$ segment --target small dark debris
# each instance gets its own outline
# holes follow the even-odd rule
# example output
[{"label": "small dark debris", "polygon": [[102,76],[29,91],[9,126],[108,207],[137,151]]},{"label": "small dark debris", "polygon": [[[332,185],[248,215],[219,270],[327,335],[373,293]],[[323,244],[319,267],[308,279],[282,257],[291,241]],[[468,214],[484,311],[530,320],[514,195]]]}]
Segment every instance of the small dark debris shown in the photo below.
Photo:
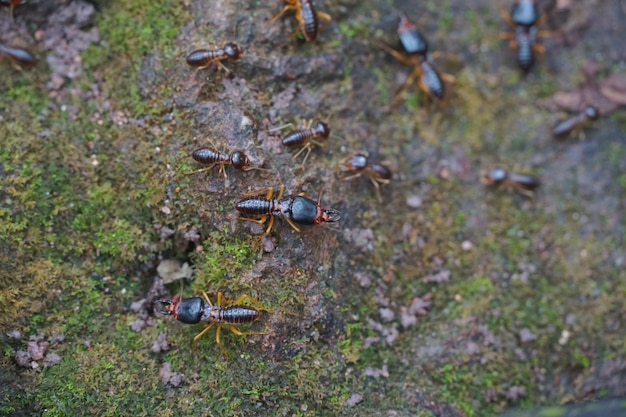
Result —
[{"label": "small dark debris", "polygon": [[32,340],[27,343],[27,350],[32,360],[37,361],[43,359],[46,351],[48,349],[49,343],[41,341]]},{"label": "small dark debris", "polygon": [[393,321],[395,315],[393,311],[394,310],[392,310],[388,308],[380,308],[379,311],[380,316],[382,320],[386,322],[390,322]]},{"label": "small dark debris", "polygon": [[350,241],[354,246],[364,252],[370,252],[374,250],[373,243],[375,238],[373,230],[369,228],[365,229],[346,229],[345,234],[346,239]]},{"label": "small dark debris", "polygon": [[369,377],[379,378],[381,377],[388,378],[390,375],[386,365],[383,365],[381,369],[376,369],[371,367],[367,367],[365,371],[365,375]]},{"label": "small dark debris", "polygon": [[27,351],[19,350],[15,353],[15,360],[18,366],[29,368],[31,367],[31,363],[32,361],[31,356]]},{"label": "small dark debris", "polygon": [[353,394],[352,393],[351,397],[347,400],[346,405],[351,408],[362,402],[364,398],[361,394],[355,394],[357,393]]},{"label": "small dark debris", "polygon": [[185,375],[181,373],[176,373],[171,371],[171,363],[167,362],[160,367],[159,372],[159,376],[164,384],[169,384],[175,387],[179,386],[185,379]]},{"label": "small dark debris", "polygon": [[520,331],[519,335],[521,343],[527,343],[536,340],[536,336],[527,328],[525,328]]},{"label": "small dark debris", "polygon": [[159,353],[164,351],[168,351],[170,347],[169,346],[167,339],[167,334],[164,332],[160,332],[157,338],[154,342],[151,348],[152,352],[155,353]]},{"label": "small dark debris", "polygon": [[511,386],[507,391],[505,395],[505,396],[508,400],[515,401],[518,399],[526,396],[526,391],[524,387],[516,386]]},{"label": "small dark debris", "polygon": [[146,320],[141,319],[137,319],[129,324],[130,327],[132,331],[137,332],[137,333],[143,330],[146,326]]},{"label": "small dark debris", "polygon": [[48,368],[57,365],[62,361],[61,357],[57,354],[53,352],[46,354],[43,363],[44,368]]},{"label": "small dark debris", "polygon": [[8,336],[8,337],[13,339],[20,340],[22,336],[21,337],[21,333],[17,330],[13,330],[5,334]]},{"label": "small dark debris", "polygon": [[362,272],[359,271],[354,274],[354,277],[361,287],[366,288],[371,286],[372,282],[372,278],[368,273]]}]

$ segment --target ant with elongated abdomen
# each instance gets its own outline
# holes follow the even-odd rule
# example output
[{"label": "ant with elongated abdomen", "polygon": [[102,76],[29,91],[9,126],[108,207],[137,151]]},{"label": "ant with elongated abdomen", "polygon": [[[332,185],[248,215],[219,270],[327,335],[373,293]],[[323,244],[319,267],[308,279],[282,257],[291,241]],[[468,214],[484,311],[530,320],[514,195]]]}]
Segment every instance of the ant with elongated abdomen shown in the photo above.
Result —
[{"label": "ant with elongated abdomen", "polygon": [[574,132],[581,129],[586,125],[600,118],[600,113],[597,107],[589,105],[581,112],[567,119],[560,122],[553,128],[552,132],[554,139],[564,139]]},{"label": "ant with elongated abdomen", "polygon": [[500,34],[501,39],[510,39],[510,47],[517,49],[517,62],[520,68],[525,72],[529,72],[535,62],[534,51],[544,54],[546,49],[535,41],[539,37],[548,37],[552,35],[549,31],[538,31],[537,27],[543,25],[547,19],[547,15],[540,13],[535,0],[515,0],[510,11],[507,11],[501,0],[500,7],[503,18],[515,30],[511,32],[504,32]]},{"label": "ant with elongated abdomen", "polygon": [[325,13],[319,12],[314,8],[312,0],[285,0],[285,6],[270,22],[270,24],[274,24],[283,14],[290,10],[294,10],[296,19],[299,23],[299,29],[292,36],[292,40],[301,32],[307,42],[312,42],[316,40],[319,27],[319,20],[320,18],[326,21],[327,26],[332,20],[331,16]]},{"label": "ant with elongated abdomen", "polygon": [[494,186],[505,185],[529,197],[532,197],[534,190],[540,186],[540,181],[535,177],[529,175],[523,174],[510,173],[503,168],[499,167],[491,170],[485,174],[484,179],[485,185]]},{"label": "ant with elongated abdomen", "polygon": [[[324,222],[336,222],[340,220],[340,211],[331,208],[327,209],[320,205],[322,193],[320,190],[317,202],[301,195],[291,197],[283,198],[284,186],[281,181],[281,184],[277,198],[273,198],[274,189],[268,187],[250,194],[251,197],[244,199],[235,204],[236,210],[240,213],[249,216],[260,216],[260,219],[255,219],[244,217],[236,218],[239,220],[249,221],[261,224],[265,223],[269,216],[270,222],[264,233],[260,236],[259,240],[270,233],[274,222],[274,218],[278,216],[286,220],[289,225],[297,232],[301,232],[301,229],[296,225],[317,225]],[[265,193],[265,198],[259,195]]]},{"label": "ant with elongated abdomen", "polygon": [[366,174],[375,187],[376,189],[378,201],[382,201],[380,194],[380,186],[388,184],[391,180],[393,175],[390,169],[386,166],[375,162],[371,162],[368,157],[364,154],[359,153],[348,158],[343,162],[343,172],[351,174],[341,178],[341,181],[346,181],[354,179]]},{"label": "ant with elongated abdomen", "polygon": [[401,62],[414,68],[412,72],[407,78],[404,84],[396,94],[389,105],[389,107],[393,107],[398,102],[401,97],[403,92],[417,80],[419,88],[425,93],[427,99],[433,99],[441,102],[447,97],[446,90],[446,84],[453,84],[457,81],[452,75],[439,72],[433,64],[431,58],[434,54],[429,54],[429,47],[427,41],[405,14],[401,14],[397,32],[403,47],[408,55],[400,53],[383,42],[376,40],[372,40],[375,44]]},{"label": "ant with elongated abdomen", "polygon": [[[240,336],[255,334],[263,334],[267,332],[258,332],[252,331],[242,332],[234,326],[252,323],[261,318],[260,310],[270,312],[267,308],[249,295],[242,295],[233,302],[228,301],[220,291],[217,295],[217,302],[213,305],[205,291],[199,291],[205,298],[195,297],[183,299],[181,294],[176,294],[172,300],[157,300],[156,302],[161,304],[160,314],[173,315],[175,319],[187,324],[195,324],[204,321],[210,324],[192,339],[192,349],[195,349],[198,339],[216,325],[216,341],[222,352],[228,356],[220,340],[220,333],[222,326],[226,326],[234,333]],[[245,300],[253,306],[244,305]]]}]

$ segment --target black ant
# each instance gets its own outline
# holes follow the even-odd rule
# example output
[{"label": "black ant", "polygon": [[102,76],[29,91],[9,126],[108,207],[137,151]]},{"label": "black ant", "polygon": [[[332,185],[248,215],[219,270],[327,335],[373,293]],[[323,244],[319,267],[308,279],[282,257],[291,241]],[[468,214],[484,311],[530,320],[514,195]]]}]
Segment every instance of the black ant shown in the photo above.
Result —
[{"label": "black ant", "polygon": [[245,50],[235,43],[227,43],[223,48],[213,49],[201,49],[194,51],[187,56],[186,60],[189,65],[193,67],[197,67],[198,70],[206,68],[213,63],[224,69],[228,73],[232,72],[220,62],[227,59],[238,60],[243,56]]},{"label": "black ant", "polygon": [[26,50],[21,48],[11,47],[7,45],[0,43],[0,54],[6,55],[15,65],[21,68],[31,68],[37,64],[37,60],[31,53]]},{"label": "black ant", "polygon": [[431,98],[437,100],[443,100],[446,95],[446,88],[445,83],[454,84],[456,80],[452,75],[443,73],[440,74],[434,66],[431,59],[432,54],[429,54],[429,50],[428,43],[424,37],[417,29],[414,23],[411,22],[405,14],[401,14],[397,31],[399,37],[403,48],[409,55],[404,55],[382,42],[375,40],[376,44],[399,61],[407,65],[413,66],[414,70],[408,77],[404,84],[396,94],[389,106],[393,107],[401,97],[402,93],[417,79],[419,88],[426,93],[426,99]]},{"label": "black ant", "polygon": [[381,185],[384,185],[389,183],[393,175],[390,169],[384,165],[370,162],[367,156],[363,154],[357,154],[348,158],[343,162],[344,172],[354,173],[340,179],[345,181],[360,177],[364,174],[367,174],[370,180],[376,188],[379,201],[381,200],[379,189]]},{"label": "black ant", "polygon": [[[296,232],[301,232],[300,228],[295,224],[306,225],[316,225],[325,222],[336,222],[340,220],[340,211],[333,209],[325,209],[320,205],[322,193],[321,190],[317,202],[300,195],[293,197],[282,198],[284,190],[284,184],[281,183],[277,198],[272,198],[275,189],[267,187],[250,195],[256,195],[245,199],[235,204],[236,210],[244,215],[253,216],[261,216],[261,219],[254,219],[241,217],[237,219],[263,224],[270,218],[269,225],[265,231],[260,237],[260,239],[269,234],[272,228],[275,216],[279,216],[285,219]],[[256,194],[267,193],[265,198]]]},{"label": "black ant", "polygon": [[[172,300],[157,300],[156,302],[161,304],[160,314],[173,315],[175,319],[187,324],[194,324],[204,321],[211,323],[192,340],[192,349],[195,349],[198,339],[212,328],[217,325],[216,336],[216,342],[224,354],[228,356],[220,341],[220,335],[221,327],[225,325],[234,333],[240,336],[255,334],[265,334],[265,332],[256,332],[250,331],[242,332],[233,326],[252,323],[261,318],[259,310],[270,311],[253,298],[247,295],[242,295],[233,302],[229,302],[220,291],[217,295],[217,303],[213,305],[205,291],[200,291],[204,298],[196,297],[183,299],[181,294],[176,294]],[[247,300],[255,307],[241,304]]]},{"label": "black ant", "polygon": [[600,116],[600,113],[597,107],[589,105],[580,113],[558,123],[552,131],[553,137],[557,139],[564,139],[573,132],[580,129],[590,122],[598,120]]},{"label": "black ant", "polygon": [[519,66],[523,71],[528,72],[531,68],[534,62],[534,57],[533,50],[542,54],[545,53],[545,48],[536,42],[536,37],[545,37],[550,36],[549,32],[538,31],[537,26],[543,25],[548,16],[540,13],[535,0],[516,0],[508,13],[501,2],[501,11],[503,16],[507,23],[516,30],[513,32],[507,32],[501,33],[501,38],[506,39],[510,39],[510,46],[517,49],[517,61]]},{"label": "black ant", "polygon": [[[319,142],[314,139],[320,138],[327,139],[330,134],[330,128],[326,123],[319,121],[317,123],[314,127],[310,127],[313,121],[309,121],[306,128],[296,129],[290,132],[280,140],[283,146],[290,147],[303,146],[293,157],[295,159],[305,150],[307,151],[302,163],[304,165],[311,151],[313,144],[320,146],[324,146]],[[283,127],[272,129],[270,132],[278,130]]]},{"label": "black ant", "polygon": [[302,33],[306,41],[311,42],[315,41],[318,33],[320,18],[325,20],[327,26],[332,20],[331,16],[325,13],[319,12],[315,10],[312,0],[285,0],[285,7],[270,22],[270,24],[274,24],[284,13],[290,10],[294,10],[296,19],[299,23],[299,29],[292,36],[292,40],[300,33]]},{"label": "black ant", "polygon": [[493,169],[486,174],[484,178],[485,183],[490,186],[498,186],[503,184],[510,187],[527,196],[532,196],[534,190],[540,186],[540,180],[532,176],[521,174],[509,173],[504,169],[499,167]]}]

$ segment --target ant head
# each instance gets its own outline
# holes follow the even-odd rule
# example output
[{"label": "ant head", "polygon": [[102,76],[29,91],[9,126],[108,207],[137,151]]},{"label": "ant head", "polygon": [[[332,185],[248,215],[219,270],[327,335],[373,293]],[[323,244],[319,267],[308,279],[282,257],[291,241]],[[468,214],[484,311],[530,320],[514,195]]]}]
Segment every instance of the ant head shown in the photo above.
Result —
[{"label": "ant head", "polygon": [[240,58],[244,53],[244,51],[242,47],[235,43],[228,43],[224,46],[224,50],[229,57],[234,60],[236,60]]},{"label": "ant head", "polygon": [[177,304],[175,299],[173,300],[158,300],[155,302],[161,304],[161,309],[157,311],[161,314],[166,315],[171,315],[173,314]]},{"label": "ant head", "polygon": [[506,170],[502,168],[498,167],[491,170],[485,176],[485,180],[488,185],[497,185],[502,183],[507,178],[508,174]]},{"label": "ant head", "polygon": [[328,223],[340,221],[339,220],[341,219],[340,213],[341,214],[339,210],[333,209],[324,209],[323,208],[321,217],[324,222],[330,222]]},{"label": "ant head", "polygon": [[368,164],[368,157],[363,154],[356,154],[346,159],[343,164],[347,171],[360,171],[366,168]]},{"label": "ant head", "polygon": [[586,116],[589,120],[595,121],[596,120],[600,117],[600,113],[597,107],[593,106],[594,105],[590,105],[585,108],[584,112]]},{"label": "ant head", "polygon": [[319,121],[316,126],[315,129],[316,132],[325,139],[329,137],[331,131],[329,127],[326,123]]},{"label": "ant head", "polygon": [[244,152],[240,151],[234,151],[231,156],[232,163],[235,168],[241,170],[246,170],[250,165],[250,161],[246,154]]}]

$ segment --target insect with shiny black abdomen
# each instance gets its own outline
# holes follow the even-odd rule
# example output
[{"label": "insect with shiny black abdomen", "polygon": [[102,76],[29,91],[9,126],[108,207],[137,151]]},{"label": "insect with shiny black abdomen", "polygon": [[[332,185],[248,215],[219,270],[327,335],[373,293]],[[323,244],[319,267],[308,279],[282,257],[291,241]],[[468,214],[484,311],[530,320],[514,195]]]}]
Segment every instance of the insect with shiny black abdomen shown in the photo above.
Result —
[{"label": "insect with shiny black abdomen", "polygon": [[529,175],[510,173],[504,169],[499,167],[491,170],[484,176],[485,183],[490,186],[494,186],[505,185],[527,196],[532,197],[534,190],[540,186],[540,181],[535,177]]},{"label": "insect with shiny black abdomen", "polygon": [[431,57],[435,54],[430,54],[428,43],[425,38],[418,30],[414,23],[411,22],[405,14],[401,14],[398,26],[397,32],[403,47],[408,55],[403,54],[380,41],[374,39],[374,43],[391,55],[399,61],[415,68],[407,78],[404,84],[396,94],[389,105],[392,108],[399,100],[403,92],[417,80],[419,88],[426,94],[426,99],[432,99],[441,102],[447,97],[446,90],[446,84],[454,84],[456,80],[452,75],[439,72],[434,66]]},{"label": "insect with shiny black abdomen", "polygon": [[552,130],[553,137],[557,139],[564,139],[574,132],[580,130],[586,125],[600,118],[600,113],[597,107],[589,105],[580,113],[558,123]]},{"label": "insect with shiny black abdomen", "polygon": [[37,60],[31,53],[26,50],[21,48],[13,47],[0,43],[0,54],[8,57],[13,63],[16,66],[23,69],[30,68],[37,64]]},{"label": "insect with shiny black abdomen", "polygon": [[356,154],[346,159],[343,163],[343,172],[352,174],[341,178],[341,181],[346,181],[354,179],[366,174],[375,187],[376,189],[378,201],[382,201],[380,194],[380,186],[388,184],[391,180],[393,175],[390,169],[386,166],[375,162],[371,162],[367,156],[363,154]]},{"label": "insect with shiny black abdomen", "polygon": [[[291,197],[283,198],[284,185],[281,183],[277,198],[273,198],[274,188],[265,188],[254,193],[250,197],[240,201],[234,205],[236,209],[239,213],[249,216],[260,216],[260,219],[255,219],[244,217],[236,218],[239,220],[244,220],[262,224],[266,222],[269,216],[270,221],[268,226],[259,239],[261,239],[269,234],[272,228],[274,222],[274,218],[278,216],[286,220],[289,225],[297,232],[301,231],[297,225],[317,225],[324,222],[336,222],[340,220],[340,211],[333,209],[328,209],[324,208],[320,205],[322,193],[321,190],[316,202],[301,195]],[[265,197],[258,195],[266,193]]]},{"label": "insect with shiny black abdomen", "polygon": [[244,53],[244,49],[235,43],[226,43],[223,48],[211,49],[203,49],[195,50],[187,56],[186,60],[189,65],[198,69],[198,70],[206,68],[214,63],[221,68],[230,73],[231,71],[221,63],[223,61],[229,59],[234,61],[240,59]]},{"label": "insect with shiny black abdomen", "polygon": [[[198,339],[216,325],[216,341],[222,352],[228,356],[220,340],[220,334],[222,326],[226,326],[234,333],[240,336],[255,334],[265,334],[265,332],[248,331],[243,333],[234,326],[252,323],[260,318],[260,310],[270,312],[260,302],[247,295],[242,295],[233,302],[229,302],[220,291],[217,295],[217,303],[213,305],[205,291],[200,291],[204,298],[196,297],[183,299],[181,294],[176,294],[172,300],[157,300],[156,302],[162,304],[159,313],[166,315],[173,315],[175,319],[187,324],[196,324],[204,321],[210,324],[193,338],[192,349],[196,346]],[[244,305],[245,300],[253,306]]]},{"label": "insect with shiny black abdomen", "polygon": [[545,48],[536,42],[536,38],[550,36],[551,34],[545,31],[538,31],[537,27],[545,23],[547,15],[540,13],[535,0],[515,0],[509,13],[501,2],[501,12],[505,20],[510,26],[514,28],[514,32],[504,32],[500,34],[501,38],[510,40],[511,47],[517,50],[517,62],[519,66],[524,72],[528,72],[534,63],[534,51],[542,54],[545,53]]},{"label": "insect with shiny black abdomen", "polygon": [[270,24],[274,24],[283,14],[290,10],[294,10],[296,19],[299,24],[299,29],[292,36],[292,40],[300,33],[302,33],[306,41],[311,42],[316,40],[319,28],[319,20],[320,18],[326,21],[327,26],[332,20],[331,16],[325,13],[319,12],[314,8],[312,0],[285,0],[285,5],[281,12],[274,17],[270,22]]}]

